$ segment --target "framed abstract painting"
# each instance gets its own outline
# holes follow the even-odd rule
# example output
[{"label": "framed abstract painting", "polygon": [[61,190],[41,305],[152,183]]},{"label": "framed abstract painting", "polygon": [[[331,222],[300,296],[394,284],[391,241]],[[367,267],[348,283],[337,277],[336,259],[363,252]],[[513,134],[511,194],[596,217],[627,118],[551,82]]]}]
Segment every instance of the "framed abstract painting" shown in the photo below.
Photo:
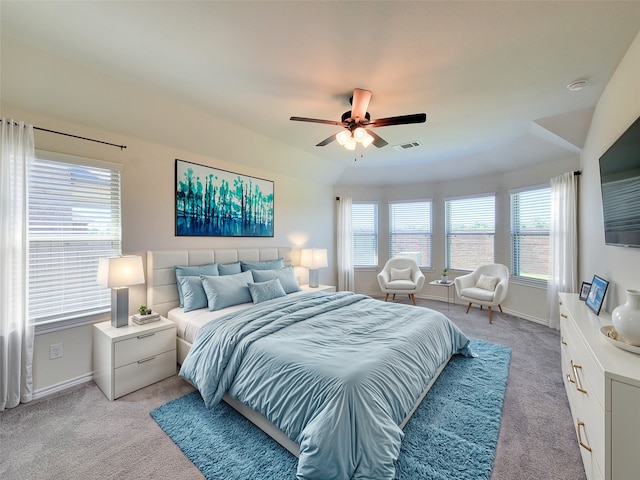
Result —
[{"label": "framed abstract painting", "polygon": [[274,181],[252,177],[176,159],[175,164],[175,214],[176,236],[264,237],[274,237]]}]

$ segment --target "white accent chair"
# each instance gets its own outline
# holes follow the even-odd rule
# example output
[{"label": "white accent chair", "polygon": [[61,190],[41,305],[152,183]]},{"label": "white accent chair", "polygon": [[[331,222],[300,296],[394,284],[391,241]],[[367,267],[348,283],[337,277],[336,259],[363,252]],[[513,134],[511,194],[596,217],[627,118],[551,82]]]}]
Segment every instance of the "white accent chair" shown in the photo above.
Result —
[{"label": "white accent chair", "polygon": [[382,270],[377,276],[378,282],[381,290],[385,295],[385,303],[388,299],[390,293],[393,295],[392,300],[395,300],[395,294],[407,294],[415,306],[415,294],[420,292],[424,285],[425,279],[424,275],[419,268],[415,260],[409,258],[399,257],[395,257],[388,260]]},{"label": "white accent chair", "polygon": [[472,273],[455,278],[455,286],[457,295],[464,301],[469,302],[466,312],[467,314],[472,304],[472,303],[479,304],[481,309],[484,305],[488,307],[488,311],[489,323],[492,323],[492,307],[498,306],[502,314],[502,309],[501,304],[504,300],[508,292],[509,276],[509,270],[505,265],[499,264],[487,264],[479,267]]}]

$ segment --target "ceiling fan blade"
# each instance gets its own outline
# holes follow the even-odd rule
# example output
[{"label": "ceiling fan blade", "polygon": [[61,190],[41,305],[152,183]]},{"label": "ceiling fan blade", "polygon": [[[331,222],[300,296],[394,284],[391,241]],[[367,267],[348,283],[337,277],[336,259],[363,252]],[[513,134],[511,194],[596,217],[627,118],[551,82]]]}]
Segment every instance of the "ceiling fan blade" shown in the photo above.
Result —
[{"label": "ceiling fan blade", "polygon": [[388,143],[387,141],[383,139],[373,132],[367,130],[367,133],[373,137],[374,139],[372,143],[378,148],[381,148],[387,145]]},{"label": "ceiling fan blade", "polygon": [[365,119],[366,114],[372,94],[372,92],[368,90],[360,89],[356,88],[353,93],[352,102],[351,117],[354,121],[361,122]]},{"label": "ceiling fan blade", "polygon": [[335,140],[336,140],[336,134],[333,134],[333,135],[318,143],[319,144],[315,145],[319,147],[327,145]]},{"label": "ceiling fan blade", "polygon": [[293,116],[289,118],[292,121],[309,122],[313,123],[317,123],[333,125],[342,126],[343,124],[344,123],[330,120],[326,120],[310,118]]},{"label": "ceiling fan blade", "polygon": [[420,113],[418,114],[414,114],[398,116],[379,119],[375,119],[366,125],[368,128],[372,128],[388,126],[397,125],[409,124],[424,123],[426,120],[426,113]]}]

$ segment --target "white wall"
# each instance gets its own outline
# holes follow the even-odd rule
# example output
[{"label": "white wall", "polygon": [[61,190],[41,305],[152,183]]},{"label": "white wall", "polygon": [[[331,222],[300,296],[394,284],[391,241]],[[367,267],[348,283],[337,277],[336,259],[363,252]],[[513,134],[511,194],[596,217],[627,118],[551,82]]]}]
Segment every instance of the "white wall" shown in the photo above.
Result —
[{"label": "white wall", "polygon": [[[61,121],[13,108],[3,107],[3,115],[47,128],[126,145],[126,150],[42,132],[35,132],[37,149],[89,157],[119,163],[124,166],[122,177],[123,252],[142,254],[147,250],[167,249],[234,248],[261,246],[307,246],[328,248],[329,268],[319,270],[320,282],[335,285],[334,220],[334,199],[332,187],[268,172],[269,154],[264,154],[265,170],[252,169],[222,159],[212,158],[173,148]],[[176,237],[174,216],[175,162],[176,158],[274,181],[275,207],[274,238],[240,238]],[[34,359],[34,388],[36,392],[50,389],[59,384],[71,383],[90,374],[92,370],[91,328],[85,326],[36,335]],[[131,311],[147,301],[144,286],[131,287],[130,301]],[[49,345],[63,342],[64,358],[49,360]],[[301,268],[302,284],[307,282],[306,272]]]},{"label": "white wall", "polygon": [[[495,256],[496,262],[510,266],[509,205],[509,190],[548,183],[552,177],[577,169],[580,161],[577,156],[560,161],[542,164],[523,170],[499,175],[442,183],[413,184],[391,187],[334,187],[335,196],[351,196],[354,201],[377,201],[379,212],[379,260],[379,266],[375,269],[357,271],[355,275],[355,289],[361,293],[379,295],[380,291],[375,277],[388,258],[389,245],[388,224],[388,202],[396,200],[418,200],[431,199],[433,203],[433,269],[425,272],[426,284],[420,296],[445,299],[446,291],[440,287],[427,285],[429,281],[439,279],[444,266],[445,252],[444,227],[444,198],[489,193],[496,193],[496,243]],[[521,317],[548,325],[548,316],[546,304],[546,290],[511,282],[508,295],[502,305],[505,310]],[[467,272],[449,271],[449,277],[453,278]]]},{"label": "white wall", "polygon": [[581,280],[590,282],[594,274],[611,281],[605,300],[604,310],[609,311],[625,301],[625,289],[640,289],[640,249],[632,249],[605,245],[599,173],[599,158],[615,141],[640,115],[640,34],[638,34],[613,75],[597,105],[580,161],[583,173],[580,185],[579,235],[580,239],[579,262],[579,273]]}]

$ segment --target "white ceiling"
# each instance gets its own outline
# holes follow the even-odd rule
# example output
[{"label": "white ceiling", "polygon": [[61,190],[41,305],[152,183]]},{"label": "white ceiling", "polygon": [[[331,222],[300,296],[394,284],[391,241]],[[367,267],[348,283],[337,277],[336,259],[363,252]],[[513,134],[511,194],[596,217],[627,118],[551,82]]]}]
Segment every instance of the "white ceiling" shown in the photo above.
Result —
[{"label": "white ceiling", "polygon": [[[70,69],[50,75],[47,85],[55,85],[57,95],[43,95],[28,106],[16,88],[19,72],[2,71],[3,104],[18,104],[74,122],[215,156],[220,139],[194,140],[188,145],[178,144],[192,138],[184,125],[195,121],[222,129],[227,125],[257,134],[255,142],[273,145],[271,163],[282,160],[293,171],[293,162],[299,161],[307,173],[331,168],[330,182],[345,185],[420,182],[499,173],[578,155],[584,141],[593,109],[612,73],[640,29],[640,1],[468,1],[379,1],[375,2],[301,1],[292,2],[251,1],[77,2],[0,1],[1,29],[5,39],[22,42],[98,75],[99,80],[79,88]],[[381,150],[371,146],[355,155],[334,142],[322,148],[314,145],[340,129],[335,126],[288,121],[291,115],[336,120],[349,108],[348,98],[355,87],[373,91],[369,111],[372,118],[426,112],[427,123],[379,128],[375,132],[390,143]],[[171,125],[183,137],[171,139],[147,100],[126,90],[135,88],[164,98],[162,123]],[[107,108],[96,108],[95,101],[73,101],[76,95],[94,96],[108,95],[108,104],[117,106],[122,115],[110,115]],[[581,92],[570,92],[565,85],[579,79],[589,80]],[[421,143],[417,148],[397,152],[392,146],[413,141]]]}]

